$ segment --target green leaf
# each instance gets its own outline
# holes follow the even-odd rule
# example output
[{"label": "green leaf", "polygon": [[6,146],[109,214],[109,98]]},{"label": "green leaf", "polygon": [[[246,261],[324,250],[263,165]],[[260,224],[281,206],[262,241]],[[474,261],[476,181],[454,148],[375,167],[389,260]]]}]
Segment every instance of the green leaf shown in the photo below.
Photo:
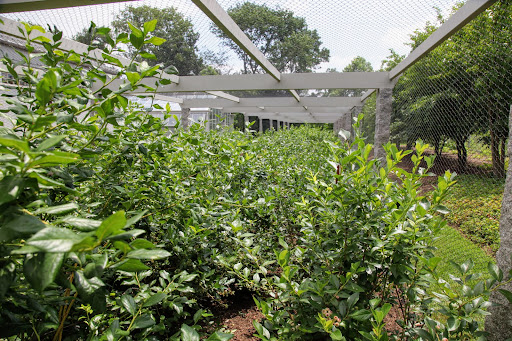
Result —
[{"label": "green leaf", "polygon": [[153,249],[157,247],[154,244],[147,240],[143,239],[136,239],[130,243],[130,246],[135,249]]},{"label": "green leaf", "polygon": [[208,341],[227,341],[233,338],[234,336],[234,335],[218,331],[216,332],[206,339]]},{"label": "green leaf", "polygon": [[82,270],[77,270],[79,271],[75,271],[74,283],[80,296],[84,298],[85,300],[89,300],[94,295],[97,290],[101,288],[105,285],[99,278],[95,277],[87,279]]},{"label": "green leaf", "polygon": [[338,329],[335,331],[330,333],[330,336],[332,340],[343,341],[347,340],[346,339],[342,334],[340,330]]},{"label": "green leaf", "polygon": [[156,323],[152,316],[148,314],[145,314],[136,318],[133,324],[133,328],[136,329],[142,329],[150,327],[156,324]]},{"label": "green leaf", "polygon": [[26,259],[23,265],[23,272],[26,278],[33,288],[38,291],[41,292],[49,286],[55,279],[60,269],[64,259],[64,253],[38,253]]},{"label": "green leaf", "polygon": [[0,135],[0,145],[2,145],[6,147],[12,147],[26,153],[30,153],[30,149],[27,141],[19,138],[15,135],[7,134],[3,134],[5,135]]},{"label": "green leaf", "polygon": [[144,43],[147,44],[152,44],[156,46],[162,45],[162,44],[167,40],[162,38],[156,37],[151,37],[151,38],[145,41]]},{"label": "green leaf", "polygon": [[38,248],[43,251],[50,252],[67,252],[71,250],[75,244],[80,243],[85,237],[74,232],[68,229],[62,228],[48,227],[43,229],[36,233],[36,234],[26,241],[26,245],[33,246]]},{"label": "green leaf", "polygon": [[183,324],[181,327],[182,337],[182,341],[200,341],[200,337],[196,330],[191,327],[187,325]]},{"label": "green leaf", "polygon": [[0,181],[0,205],[16,200],[22,192],[24,188],[24,179],[20,177],[7,176]]},{"label": "green leaf", "polygon": [[350,310],[359,299],[359,292],[356,292],[349,296],[348,300],[347,301],[348,310]]},{"label": "green leaf", "polygon": [[157,58],[155,54],[146,52],[142,52],[141,54],[140,52],[140,55],[142,58],[156,60]]},{"label": "green leaf", "polygon": [[56,206],[52,206],[39,209],[34,213],[36,214],[61,214],[66,213],[77,210],[80,207],[75,203],[67,203],[69,204],[65,204]]},{"label": "green leaf", "polygon": [[38,83],[36,87],[35,96],[41,106],[45,106],[50,100],[52,96],[51,86],[51,82],[49,78],[45,76]]},{"label": "green leaf", "polygon": [[56,135],[58,136],[54,136],[43,141],[36,149],[36,151],[43,151],[52,147],[56,145],[68,136],[64,135]]},{"label": "green leaf", "polygon": [[16,215],[5,223],[1,228],[7,228],[14,231],[25,234],[35,233],[48,226],[41,221],[41,220],[34,216],[27,214],[19,214],[21,215]]},{"label": "green leaf", "polygon": [[498,289],[500,293],[504,295],[507,300],[512,304],[512,293],[510,291],[502,289]]},{"label": "green leaf", "polygon": [[166,74],[177,75],[179,74],[179,72],[175,66],[171,65],[169,66],[164,69],[164,71]]},{"label": "green leaf", "polygon": [[145,249],[139,249],[129,252],[127,255],[128,258],[147,260],[154,260],[166,258],[172,255],[168,252],[162,249],[147,250]]},{"label": "green leaf", "polygon": [[144,302],[143,307],[149,307],[157,304],[167,297],[167,294],[166,294],[162,292],[157,292],[159,293],[156,293],[151,296]]},{"label": "green leaf", "polygon": [[140,79],[141,77],[139,73],[135,72],[126,72],[126,75],[128,79],[132,85],[136,84]]},{"label": "green leaf", "polygon": [[131,44],[137,49],[139,49],[144,43],[144,38],[142,37],[140,37],[132,33],[129,37],[130,39]]},{"label": "green leaf", "polygon": [[157,19],[155,19],[144,23],[144,32],[147,33],[154,31],[156,27],[157,23]]},{"label": "green leaf", "polygon": [[447,321],[448,332],[449,331],[455,331],[459,328],[460,324],[461,321],[458,319],[452,316]]},{"label": "green leaf", "polygon": [[96,237],[97,236],[98,240],[102,241],[106,239],[110,236],[122,230],[126,223],[125,212],[123,211],[118,211],[104,220],[95,232]]},{"label": "green leaf", "polygon": [[122,296],[120,300],[122,306],[134,317],[137,312],[137,307],[134,298],[131,296],[126,294]]},{"label": "green leaf", "polygon": [[113,266],[115,268],[118,270],[129,272],[136,272],[143,271],[151,269],[151,268],[143,264],[140,260],[136,259],[127,259]]},{"label": "green leaf", "polygon": [[131,226],[139,221],[145,215],[147,211],[146,210],[142,210],[144,211],[137,212],[137,214],[129,218],[126,223],[124,227],[125,229]]},{"label": "green leaf", "polygon": [[[121,68],[123,68],[124,67],[120,60],[116,58],[105,53],[102,53],[102,57],[107,61]],[[105,83],[106,79],[107,78],[102,75],[98,74],[93,74],[96,76]],[[104,81],[102,80],[105,79]]]},{"label": "green leaf", "polygon": [[101,224],[102,222],[97,220],[81,218],[72,216],[67,216],[55,222],[57,224],[62,223],[67,224],[78,229],[78,230],[87,232],[96,230]]},{"label": "green leaf", "polygon": [[141,38],[144,37],[144,33],[139,29],[134,26],[129,22],[127,23],[130,29],[134,35]]},{"label": "green leaf", "polygon": [[73,163],[80,160],[80,155],[72,153],[63,152],[57,151],[52,151],[50,155],[46,155],[33,161],[29,165],[29,167],[33,167],[38,166],[42,167],[55,166],[65,164]]},{"label": "green leaf", "polygon": [[365,309],[361,309],[363,310],[358,310],[348,316],[358,321],[365,321],[369,320],[372,316],[372,313],[369,311]]},{"label": "green leaf", "polygon": [[489,262],[488,265],[488,270],[490,275],[496,280],[500,282],[502,281],[503,277],[503,273],[495,263]]}]

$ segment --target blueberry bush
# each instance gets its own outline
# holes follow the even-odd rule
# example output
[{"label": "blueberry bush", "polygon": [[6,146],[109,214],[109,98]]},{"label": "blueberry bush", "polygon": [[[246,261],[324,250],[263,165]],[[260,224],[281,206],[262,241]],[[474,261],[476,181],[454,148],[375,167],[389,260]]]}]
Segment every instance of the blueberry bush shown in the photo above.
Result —
[{"label": "blueberry bush", "polygon": [[[199,123],[185,129],[178,123],[170,132],[160,120],[128,100],[131,92],[152,94],[177,71],[171,66],[150,66],[144,60],[155,56],[142,52],[126,64],[116,57],[127,44],[140,51],[148,44],[160,45],[164,40],[152,35],[156,20],[115,37],[107,28],[97,29],[107,43],[100,53],[92,47],[84,54],[61,50],[61,32],[49,38],[41,27],[25,24],[26,51],[20,63],[4,57],[3,62],[11,78],[11,90],[2,94],[8,106],[1,111],[13,124],[0,127],[0,326],[0,337],[15,340],[229,340],[234,336],[212,327],[212,307],[239,291],[249,292],[266,319],[254,322],[257,337],[263,340],[388,340],[392,339],[459,340],[469,335],[484,336],[474,316],[485,314],[489,294],[510,280],[495,265],[489,264],[490,279],[480,280],[471,271],[471,261],[456,266],[452,280],[461,285],[452,287],[434,271],[439,260],[432,255],[432,238],[444,223],[442,216],[447,212],[442,203],[454,181],[452,173],[439,177],[437,189],[427,197],[419,194],[419,180],[428,173],[419,163],[432,164],[433,158],[423,156],[426,145],[417,143],[411,174],[397,167],[405,153],[388,144],[386,160],[371,159],[371,147],[359,133],[359,120],[353,137],[307,126],[263,134],[225,129],[206,132]],[[398,331],[387,328],[386,317],[393,306],[400,312]],[[434,282],[439,289],[434,295],[427,288]],[[44,53],[34,53],[36,43],[44,47]],[[154,86],[148,86],[147,77],[158,79]],[[32,66],[35,58],[44,66]],[[503,289],[502,293],[511,300],[512,295]]]}]

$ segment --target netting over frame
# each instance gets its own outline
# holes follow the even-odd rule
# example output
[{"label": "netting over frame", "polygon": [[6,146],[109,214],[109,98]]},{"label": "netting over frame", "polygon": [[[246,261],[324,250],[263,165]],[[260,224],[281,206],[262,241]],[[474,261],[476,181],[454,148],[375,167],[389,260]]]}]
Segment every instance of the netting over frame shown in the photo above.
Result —
[{"label": "netting over frame", "polygon": [[[423,26],[428,21],[434,21],[438,11],[446,15],[457,1],[453,0],[424,0],[411,2],[402,0],[368,1],[363,3],[346,0],[341,1],[335,0],[307,1],[286,0],[258,0],[250,2],[274,8],[278,8],[291,11],[297,16],[305,18],[308,28],[317,30],[324,47],[330,50],[330,62],[320,64],[318,71],[324,71],[328,68],[335,68],[340,71],[356,56],[362,56],[370,62],[375,70],[379,69],[384,58],[389,55],[389,49],[393,49],[403,54],[408,53],[410,48],[404,45],[414,30]],[[45,26],[56,27],[64,32],[65,36],[71,37],[94,21],[98,25],[108,26],[126,6],[141,6],[145,5],[161,8],[173,6],[194,24],[194,28],[200,35],[197,45],[199,51],[228,52],[230,71],[235,72],[241,70],[241,63],[234,53],[230,52],[211,31],[212,21],[189,0],[144,0],[142,1],[124,2],[49,10],[42,10],[7,14],[7,18],[34,23]],[[226,10],[244,2],[236,0],[220,0],[220,5]]]}]

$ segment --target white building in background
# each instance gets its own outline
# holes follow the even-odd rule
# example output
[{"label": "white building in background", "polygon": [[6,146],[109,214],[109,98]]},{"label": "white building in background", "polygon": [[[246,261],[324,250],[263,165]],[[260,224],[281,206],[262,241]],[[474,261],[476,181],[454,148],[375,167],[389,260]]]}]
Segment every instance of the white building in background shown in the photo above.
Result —
[{"label": "white building in background", "polygon": [[[190,111],[189,120],[195,123],[199,123],[205,126],[206,130],[208,131],[225,127],[233,126],[235,115],[230,113],[223,113],[220,109],[210,108],[191,108]],[[172,116],[166,120],[165,125],[171,129],[176,125],[176,118],[180,121],[182,109],[179,103],[170,102],[163,100],[159,100],[148,97],[140,98],[136,96],[129,96],[128,99],[134,103],[141,105],[146,111],[150,112],[153,116],[165,119],[166,107],[169,104]],[[188,99],[207,98],[215,98],[215,96],[202,93],[173,93],[171,94],[164,94],[164,95],[176,98]],[[165,108],[163,109],[158,109],[158,107]]]}]

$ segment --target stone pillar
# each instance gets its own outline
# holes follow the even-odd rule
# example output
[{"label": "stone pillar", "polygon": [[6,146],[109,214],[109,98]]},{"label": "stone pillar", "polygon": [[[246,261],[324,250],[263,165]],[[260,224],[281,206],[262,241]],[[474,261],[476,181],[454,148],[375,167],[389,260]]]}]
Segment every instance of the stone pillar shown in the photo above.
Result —
[{"label": "stone pillar", "polygon": [[[512,163],[509,163],[503,197],[502,201],[500,223],[500,247],[496,255],[497,264],[504,274],[505,281],[509,276],[506,276],[512,268],[512,262],[511,258],[512,252]],[[492,306],[487,310],[492,314],[487,316],[485,322],[485,331],[489,333],[488,341],[504,341],[512,337],[512,306],[504,296],[496,290],[489,299],[494,303],[500,304],[497,306]],[[512,107],[511,105],[509,117],[509,135],[507,152],[510,157],[512,150]],[[512,291],[512,285],[510,283],[500,288],[510,291]]]},{"label": "stone pillar", "polygon": [[184,130],[188,130],[188,129],[190,125],[190,108],[182,108],[181,115],[181,124]]},{"label": "stone pillar", "polygon": [[270,129],[271,124],[270,119],[262,119],[262,132],[265,132]]},{"label": "stone pillar", "polygon": [[383,88],[378,90],[376,101],[376,120],[374,144],[374,158],[377,159],[381,158],[385,158],[385,153],[383,145],[389,142],[390,136],[390,126],[392,107],[392,88]]},{"label": "stone pillar", "polygon": [[272,127],[276,132],[278,129],[278,121],[276,120],[272,120]]}]

